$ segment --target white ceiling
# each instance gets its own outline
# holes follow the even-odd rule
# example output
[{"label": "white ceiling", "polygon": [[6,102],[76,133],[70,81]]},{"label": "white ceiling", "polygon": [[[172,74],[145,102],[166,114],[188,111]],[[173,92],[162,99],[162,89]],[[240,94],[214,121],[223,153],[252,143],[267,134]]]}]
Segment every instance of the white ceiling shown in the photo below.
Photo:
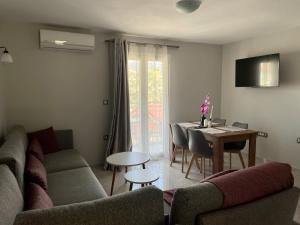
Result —
[{"label": "white ceiling", "polygon": [[85,28],[106,31],[118,32],[143,36],[147,36],[165,39],[222,44],[262,35],[291,29],[300,26],[300,0],[205,0],[198,10],[191,14],[180,14],[175,9],[175,4],[176,0],[0,0],[0,20],[29,22],[50,24]]}]

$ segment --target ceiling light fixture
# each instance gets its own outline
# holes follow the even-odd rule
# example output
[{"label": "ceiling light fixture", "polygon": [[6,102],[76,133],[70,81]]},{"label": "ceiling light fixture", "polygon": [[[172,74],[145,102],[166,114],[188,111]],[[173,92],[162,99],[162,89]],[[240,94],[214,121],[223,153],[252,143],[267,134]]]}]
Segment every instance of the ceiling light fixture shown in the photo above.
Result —
[{"label": "ceiling light fixture", "polygon": [[5,63],[13,63],[13,59],[12,57],[7,50],[6,47],[2,46],[0,46],[0,50],[2,47],[4,50],[2,55],[0,59],[0,62]]},{"label": "ceiling light fixture", "polygon": [[202,2],[202,0],[180,0],[176,2],[176,10],[181,13],[191,13],[198,9]]}]

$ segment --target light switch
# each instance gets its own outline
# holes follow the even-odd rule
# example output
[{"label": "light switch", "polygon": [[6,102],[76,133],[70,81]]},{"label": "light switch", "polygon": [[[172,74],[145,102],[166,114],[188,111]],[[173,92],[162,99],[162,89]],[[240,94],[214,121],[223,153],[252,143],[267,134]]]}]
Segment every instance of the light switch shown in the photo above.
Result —
[{"label": "light switch", "polygon": [[103,105],[108,105],[109,104],[109,100],[108,99],[104,99],[103,101]]}]

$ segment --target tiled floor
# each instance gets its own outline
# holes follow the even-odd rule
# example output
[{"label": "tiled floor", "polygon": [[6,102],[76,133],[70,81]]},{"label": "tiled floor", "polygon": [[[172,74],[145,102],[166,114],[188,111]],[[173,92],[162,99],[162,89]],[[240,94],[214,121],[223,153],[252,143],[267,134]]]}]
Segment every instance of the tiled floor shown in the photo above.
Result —
[{"label": "tiled floor", "polygon": [[[199,183],[203,178],[202,174],[199,173],[199,171],[195,165],[192,168],[188,179],[185,178],[185,174],[181,173],[181,162],[175,162],[170,168],[168,159],[162,159],[157,161],[151,161],[145,165],[146,167],[152,169],[160,175],[160,179],[152,184],[155,185],[161,189],[164,190],[181,187],[184,187]],[[112,176],[112,172],[108,171],[104,171],[102,167],[94,167],[93,170],[99,180],[108,194],[110,191]],[[114,194],[125,192],[129,191],[129,183],[125,184],[124,177],[124,169],[117,174],[115,183]],[[295,183],[297,187],[300,187],[300,170],[294,170],[293,172],[295,179]],[[241,169],[241,165],[237,155],[233,155],[233,168]],[[300,222],[300,200],[295,215],[295,221]],[[207,161],[206,166],[207,176],[211,175],[211,166],[209,166]],[[229,160],[225,155],[225,169],[229,169]],[[129,170],[137,169],[141,169],[141,165],[136,167],[129,168]],[[140,188],[140,185],[134,185],[132,189]],[[263,160],[257,159],[257,164],[261,164]],[[187,170],[188,164],[185,164],[185,171]],[[177,160],[181,159],[178,155]]]}]

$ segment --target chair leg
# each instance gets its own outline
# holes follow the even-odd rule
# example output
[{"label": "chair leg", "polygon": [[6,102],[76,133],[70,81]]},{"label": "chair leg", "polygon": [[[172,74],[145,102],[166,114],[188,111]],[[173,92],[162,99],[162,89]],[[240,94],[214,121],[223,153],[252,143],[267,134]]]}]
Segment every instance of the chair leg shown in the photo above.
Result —
[{"label": "chair leg", "polygon": [[[197,168],[200,170],[201,173],[201,166],[199,164],[198,158],[199,158],[198,156],[195,160]],[[200,157],[201,161],[202,159],[201,158],[203,157]],[[201,163],[201,165],[202,165],[202,164]]]},{"label": "chair leg", "polygon": [[205,166],[205,157],[203,157],[203,169],[204,179],[206,177]]},{"label": "chair leg", "polygon": [[200,169],[200,173],[203,173],[203,167],[202,169],[203,165],[203,161],[204,157],[201,157],[201,162]]},{"label": "chair leg", "polygon": [[186,149],[185,151],[185,163],[188,163],[187,158],[188,151]]},{"label": "chair leg", "polygon": [[238,152],[239,157],[242,164],[243,168],[246,168],[243,158],[241,152]]},{"label": "chair leg", "polygon": [[186,149],[182,148],[182,169],[181,167],[182,173],[184,173],[184,162],[185,150]]},{"label": "chair leg", "polygon": [[230,167],[231,170],[232,166],[232,155],[230,151],[229,155]]},{"label": "chair leg", "polygon": [[[176,147],[175,147],[172,153],[172,159],[175,159],[176,151]],[[171,160],[170,164],[170,168],[171,167],[174,160]]]},{"label": "chair leg", "polygon": [[189,164],[188,169],[186,173],[185,178],[188,178],[189,173],[194,160],[196,160],[197,163],[197,159],[195,155],[193,153],[193,155]]}]

